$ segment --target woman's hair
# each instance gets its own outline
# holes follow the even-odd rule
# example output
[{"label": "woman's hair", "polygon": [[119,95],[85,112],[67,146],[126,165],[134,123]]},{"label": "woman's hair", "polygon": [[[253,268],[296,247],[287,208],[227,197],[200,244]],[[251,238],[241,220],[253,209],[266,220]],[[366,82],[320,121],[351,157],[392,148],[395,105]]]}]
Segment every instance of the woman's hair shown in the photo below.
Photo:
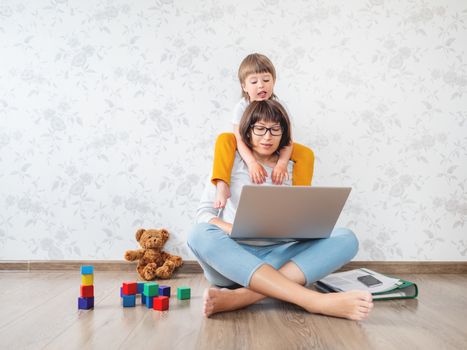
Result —
[{"label": "woman's hair", "polygon": [[252,126],[259,121],[276,123],[280,124],[282,131],[281,141],[280,142],[277,151],[279,151],[284,147],[290,144],[291,140],[291,126],[289,117],[284,107],[276,100],[264,100],[260,101],[254,101],[249,104],[242,117],[239,126],[239,132],[242,139],[251,150],[253,147],[251,140]]},{"label": "woman's hair", "polygon": [[[251,74],[268,73],[272,75],[273,80],[276,81],[276,73],[275,68],[269,58],[264,55],[258,53],[254,53],[245,57],[241,63],[238,72],[238,78],[242,87],[245,83],[247,76]],[[249,100],[248,94],[242,89],[242,95],[245,99]],[[273,94],[271,98],[277,97]]]}]

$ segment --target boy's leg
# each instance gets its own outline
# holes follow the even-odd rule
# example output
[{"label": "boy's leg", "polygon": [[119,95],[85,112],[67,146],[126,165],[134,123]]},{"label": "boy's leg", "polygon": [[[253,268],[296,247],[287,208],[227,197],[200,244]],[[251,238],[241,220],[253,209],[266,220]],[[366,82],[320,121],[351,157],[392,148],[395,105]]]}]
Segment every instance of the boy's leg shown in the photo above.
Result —
[{"label": "boy's leg", "polygon": [[213,167],[211,181],[215,186],[218,180],[223,180],[226,184],[230,186],[230,179],[235,157],[236,147],[237,147],[236,142],[235,135],[232,133],[223,133],[218,136],[216,142],[215,147]]},{"label": "boy's leg", "polygon": [[236,141],[234,133],[223,133],[218,136],[216,142],[214,156],[212,176],[211,181],[216,187],[216,198],[214,204],[214,208],[221,208],[225,207],[226,202],[230,195],[230,179],[235,157],[236,147]]},{"label": "boy's leg", "polygon": [[314,155],[313,151],[309,148],[300,144],[294,143],[292,152],[291,159],[294,163],[292,182],[293,186],[311,186],[312,179],[313,175],[314,165]]}]

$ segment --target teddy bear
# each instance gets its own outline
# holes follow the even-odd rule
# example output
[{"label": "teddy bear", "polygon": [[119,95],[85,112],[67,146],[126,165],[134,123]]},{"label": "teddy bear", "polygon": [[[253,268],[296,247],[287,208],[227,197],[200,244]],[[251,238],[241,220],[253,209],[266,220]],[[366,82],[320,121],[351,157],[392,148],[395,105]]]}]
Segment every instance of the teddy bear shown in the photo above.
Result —
[{"label": "teddy bear", "polygon": [[183,262],[181,257],[169,254],[161,250],[169,238],[169,232],[165,229],[138,229],[135,235],[136,239],[142,248],[137,250],[126,250],[124,258],[129,261],[133,261],[138,260],[137,270],[142,279],[149,281],[156,278],[169,279],[176,268],[181,266]]}]

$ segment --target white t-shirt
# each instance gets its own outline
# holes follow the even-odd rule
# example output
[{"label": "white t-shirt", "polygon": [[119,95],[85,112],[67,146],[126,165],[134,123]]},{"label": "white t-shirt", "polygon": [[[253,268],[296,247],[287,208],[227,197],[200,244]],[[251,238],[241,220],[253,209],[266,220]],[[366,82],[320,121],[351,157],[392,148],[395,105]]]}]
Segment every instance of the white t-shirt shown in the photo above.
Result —
[{"label": "white t-shirt", "polygon": [[[250,103],[249,101],[244,98],[241,98],[240,100],[235,106],[233,111],[232,122],[235,125],[239,125],[242,117],[246,109]],[[277,99],[276,101],[280,103],[285,109],[288,115],[290,122],[292,130],[293,128],[293,121],[289,111],[285,103]]]},{"label": "white t-shirt", "polygon": [[[216,188],[209,179],[204,191],[199,205],[197,210],[196,221],[198,223],[207,223],[213,218],[217,216],[221,219],[229,223],[233,223],[238,205],[243,185],[253,185],[253,184],[250,178],[248,168],[238,152],[236,151],[234,163],[231,174],[231,184],[230,188],[231,196],[227,201],[225,208],[221,211],[218,209],[213,208],[216,192]],[[289,161],[288,166],[289,180],[285,180],[282,186],[292,186],[293,161]],[[257,241],[246,241],[244,242],[250,245],[266,245],[274,243],[274,245],[278,241],[264,240],[259,240]],[[274,185],[271,178],[272,170],[270,167],[263,165],[268,175],[264,184],[262,185]]]}]

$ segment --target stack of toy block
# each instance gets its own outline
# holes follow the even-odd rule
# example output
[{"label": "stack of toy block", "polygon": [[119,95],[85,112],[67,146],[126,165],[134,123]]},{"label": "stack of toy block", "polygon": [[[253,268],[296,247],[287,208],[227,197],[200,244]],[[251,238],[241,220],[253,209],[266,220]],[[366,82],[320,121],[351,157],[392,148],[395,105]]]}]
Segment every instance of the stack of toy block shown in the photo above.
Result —
[{"label": "stack of toy block", "polygon": [[82,280],[80,288],[80,296],[78,299],[78,309],[88,310],[94,307],[94,297],[93,274],[93,266],[81,266],[81,280]]},{"label": "stack of toy block", "polygon": [[123,307],[135,307],[136,303],[136,295],[138,292],[138,284],[135,282],[123,282],[121,289],[121,294]]},{"label": "stack of toy block", "polygon": [[154,297],[158,297],[159,293],[159,285],[154,282],[144,283],[144,288],[142,296],[142,303],[146,305],[148,309],[149,308],[153,308],[153,305]]},{"label": "stack of toy block", "polygon": [[159,288],[158,292],[159,296],[153,298],[153,309],[156,310],[160,311],[164,311],[169,309],[169,300],[171,292],[171,290],[170,286],[162,285]]}]

